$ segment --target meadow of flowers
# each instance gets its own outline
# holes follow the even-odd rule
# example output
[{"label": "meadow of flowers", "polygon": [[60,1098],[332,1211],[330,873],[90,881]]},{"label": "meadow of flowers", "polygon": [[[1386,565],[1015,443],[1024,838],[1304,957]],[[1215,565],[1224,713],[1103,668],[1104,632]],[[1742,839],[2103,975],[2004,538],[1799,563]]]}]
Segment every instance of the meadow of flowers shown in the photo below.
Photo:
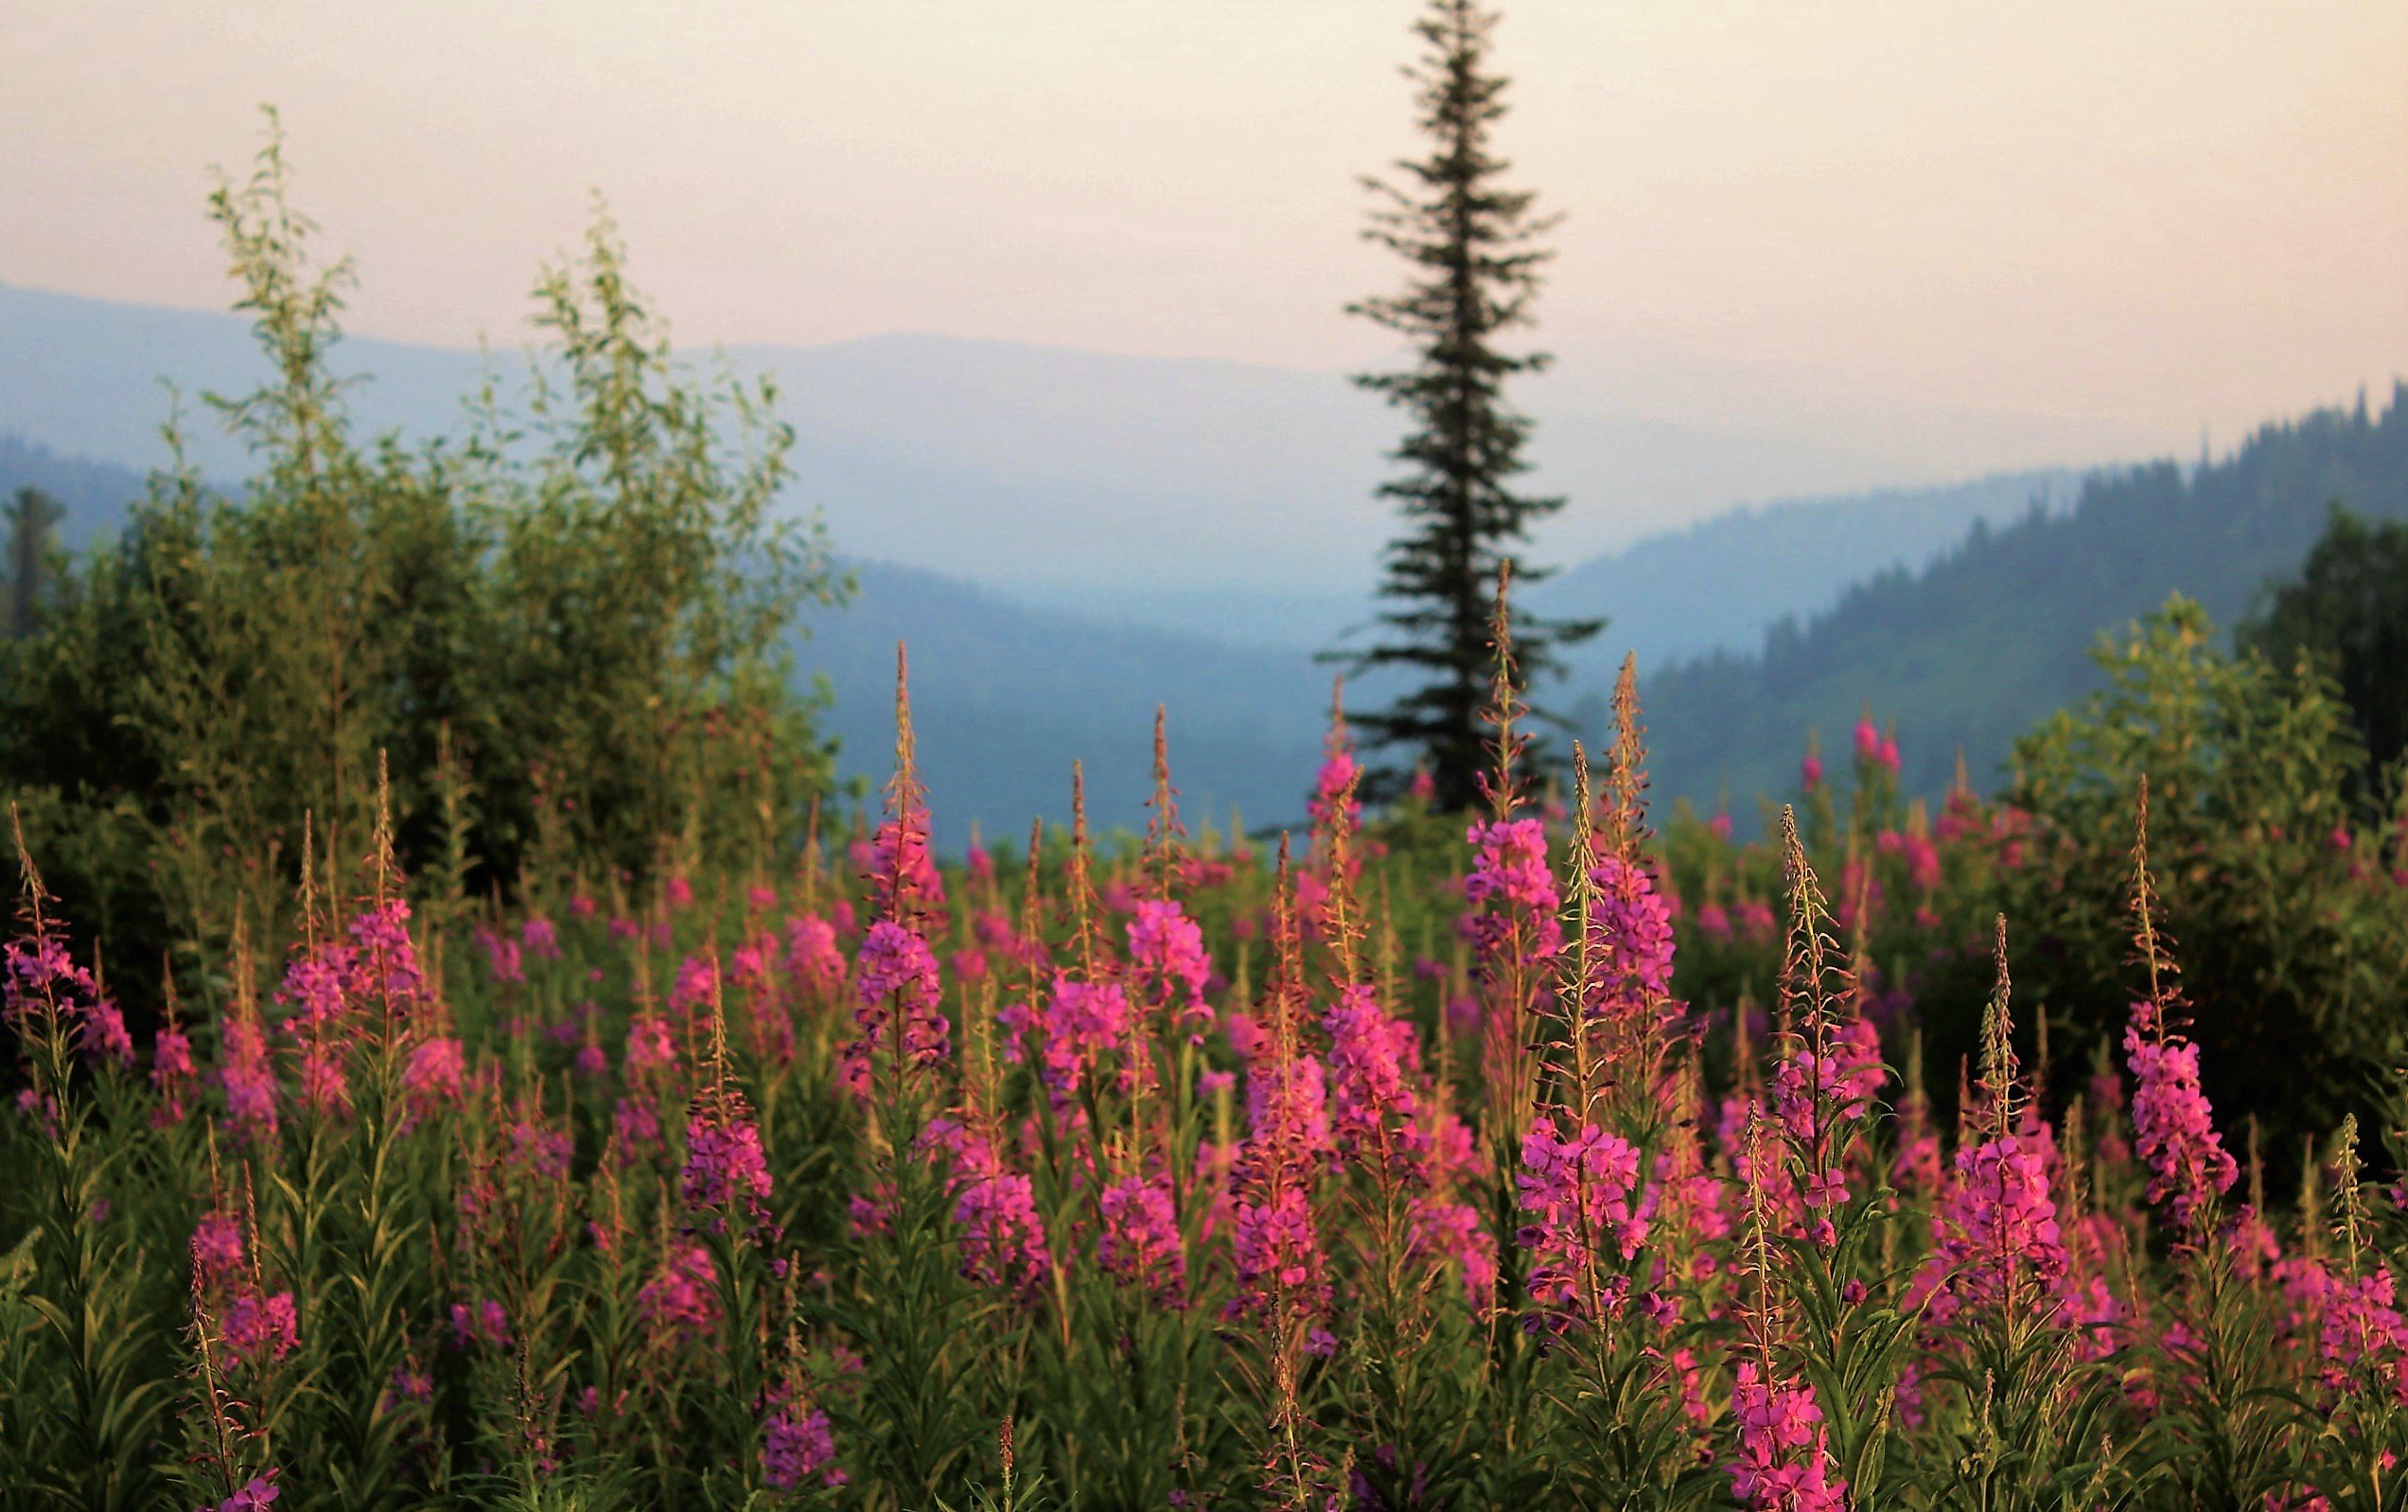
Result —
[{"label": "meadow of flowers", "polygon": [[[1679,868],[1649,828],[1636,702],[1625,682],[1619,739],[1563,782],[1532,781],[1504,677],[1485,814],[1363,813],[1341,724],[1312,789],[1309,831],[1261,840],[1182,826],[1166,750],[1144,837],[1047,834],[938,865],[905,701],[884,809],[744,872],[624,877],[527,874],[510,903],[450,897],[398,871],[382,831],[352,856],[306,846],[289,939],[237,917],[213,971],[168,980],[143,1045],[25,859],[4,997],[17,1087],[0,1141],[0,1503],[79,1506],[1590,1507],[2397,1507],[2408,1504],[2408,1331],[2394,1287],[2404,1225],[2375,1134],[2344,1118],[2271,1205],[2248,1145],[2209,1105],[2151,868],[2146,786],[2123,797],[2121,1032],[2087,1071],[2052,1077],[2013,987],[2013,919],[1983,920],[1971,952],[1992,982],[1973,1056],[1925,1070],[1910,982],[1872,969],[1877,923],[1940,940],[1942,875],[2018,858],[2019,816],[1960,792],[1941,819],[1836,832],[1819,758],[1803,773],[1809,814],[1744,847],[1717,821],[1682,821]],[[1857,732],[1859,778],[1875,785],[1896,757],[1870,723]],[[1762,987],[1681,998],[1745,967]]]}]

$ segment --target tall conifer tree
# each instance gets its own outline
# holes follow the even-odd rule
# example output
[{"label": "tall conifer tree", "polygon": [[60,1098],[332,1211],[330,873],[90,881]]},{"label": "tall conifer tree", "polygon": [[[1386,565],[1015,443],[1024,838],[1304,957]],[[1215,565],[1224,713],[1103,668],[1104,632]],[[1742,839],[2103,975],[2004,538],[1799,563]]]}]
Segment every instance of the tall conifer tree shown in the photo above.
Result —
[{"label": "tall conifer tree", "polygon": [[[1507,80],[1486,67],[1497,13],[1472,0],[1432,0],[1414,28],[1427,51],[1405,74],[1415,82],[1427,156],[1397,163],[1402,181],[1363,180],[1379,200],[1363,235],[1405,258],[1412,273],[1404,292],[1346,307],[1412,342],[1417,359],[1407,370],[1360,375],[1354,380],[1408,413],[1414,428],[1392,457],[1404,470],[1379,491],[1398,504],[1407,531],[1386,548],[1377,642],[1327,654],[1355,674],[1394,667],[1418,678],[1387,708],[1353,716],[1371,747],[1416,750],[1434,782],[1436,804],[1453,810],[1476,804],[1488,735],[1481,717],[1493,667],[1489,627],[1501,568],[1517,587],[1548,575],[1525,564],[1516,551],[1533,522],[1561,509],[1564,499],[1514,493],[1532,423],[1504,402],[1504,380],[1546,367],[1546,353],[1506,354],[1494,343],[1500,334],[1529,324],[1540,266],[1553,255],[1538,242],[1556,220],[1532,213],[1534,195],[1500,185],[1508,165],[1488,147]],[[1541,621],[1516,610],[1513,648],[1525,683],[1561,670],[1554,650],[1595,634],[1603,621]],[[1380,772],[1375,791],[1394,792],[1398,773]]]},{"label": "tall conifer tree", "polygon": [[27,486],[17,490],[9,513],[6,625],[8,634],[19,638],[30,637],[39,630],[44,580],[54,527],[64,513],[57,501],[37,488]]}]

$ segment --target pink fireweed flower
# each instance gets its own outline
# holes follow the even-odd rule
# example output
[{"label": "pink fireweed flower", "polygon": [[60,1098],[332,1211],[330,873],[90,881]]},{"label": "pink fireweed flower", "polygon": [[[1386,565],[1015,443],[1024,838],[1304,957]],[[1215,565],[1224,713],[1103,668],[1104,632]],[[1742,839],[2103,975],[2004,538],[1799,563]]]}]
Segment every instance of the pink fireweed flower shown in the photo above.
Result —
[{"label": "pink fireweed flower", "polygon": [[1824,775],[1823,764],[1819,756],[1810,752],[1801,759],[1801,785],[1808,792],[1813,792],[1821,785]]},{"label": "pink fireweed flower", "polygon": [[1468,1203],[1426,1197],[1415,1198],[1409,1209],[1410,1254],[1440,1259],[1458,1267],[1469,1302],[1477,1309],[1492,1304],[1499,1274],[1498,1248],[1478,1209]]},{"label": "pink fireweed flower", "polygon": [[521,951],[519,942],[487,928],[479,928],[473,937],[486,955],[489,980],[499,984],[519,984],[525,981]]},{"label": "pink fireweed flower", "polygon": [[1403,1162],[1394,1174],[1412,1176],[1430,1151],[1430,1135],[1415,1122],[1420,1108],[1412,1085],[1420,1066],[1418,1046],[1413,1025],[1385,1011],[1370,985],[1358,983],[1346,986],[1323,1016],[1330,1040],[1328,1081],[1335,1111],[1333,1120],[1337,1150],[1349,1158],[1378,1165],[1384,1170],[1394,1162]]},{"label": "pink fireweed flower", "polygon": [[1511,927],[1508,914],[1519,913],[1528,921],[1532,932],[1526,947],[1532,959],[1551,958],[1560,947],[1560,897],[1548,860],[1544,829],[1540,820],[1526,818],[1471,825],[1467,836],[1475,853],[1472,868],[1464,882],[1465,898],[1471,910],[1463,921],[1464,933],[1484,958],[1501,949]]},{"label": "pink fireweed flower", "polygon": [[203,1286],[212,1286],[239,1279],[245,1271],[245,1242],[242,1225],[233,1215],[213,1209],[201,1217],[190,1241],[191,1256]]},{"label": "pink fireweed flower", "polygon": [[1933,1220],[1934,1250],[1910,1292],[1930,1295],[1933,1324],[1945,1327],[1961,1305],[1996,1306],[2017,1301],[2030,1304],[2063,1290],[2070,1266],[2049,1185],[2047,1153],[2034,1140],[2012,1133],[1956,1152],[1953,1180]]},{"label": "pink fireweed flower", "polygon": [[667,1022],[657,1014],[640,1013],[630,1021],[625,1051],[625,1067],[631,1079],[654,1070],[664,1070],[677,1064],[677,1053]]},{"label": "pink fireweed flower", "polygon": [[284,963],[284,979],[277,989],[277,1001],[291,1009],[293,1026],[324,1027],[343,1017],[352,985],[352,947],[335,943],[322,943]]},{"label": "pink fireweed flower", "polygon": [[1322,1062],[1297,1053],[1288,1033],[1263,1036],[1247,1076],[1248,1131],[1230,1175],[1231,1211],[1238,1290],[1227,1310],[1231,1316],[1321,1312],[1329,1301],[1327,1267],[1309,1195],[1332,1144]]},{"label": "pink fireweed flower", "polygon": [[[1116,1050],[1128,1050],[1136,1017],[1124,987],[1118,981],[1086,982],[1057,973],[1046,1007],[1035,1020],[1044,1039],[1039,1054],[1039,1072],[1059,1112],[1066,1112],[1077,1097],[1082,1079],[1102,1056]],[[1124,1053],[1113,1084],[1123,1093],[1132,1088],[1139,1057]]]},{"label": "pink fireweed flower", "polygon": [[411,1101],[413,1117],[438,1105],[458,1102],[462,1095],[466,1074],[465,1050],[461,1041],[452,1036],[434,1036],[422,1041],[412,1048],[403,1074],[405,1090]]},{"label": "pink fireweed flower", "polygon": [[[1342,747],[1333,750],[1326,757],[1317,773],[1314,789],[1308,800],[1309,817],[1317,830],[1328,828],[1338,817],[1340,800],[1350,785],[1358,781],[1362,769],[1351,752]],[[1362,802],[1358,800],[1346,804],[1345,817],[1350,828],[1360,824]]]},{"label": "pink fireweed flower", "polygon": [[1599,970],[1586,1010],[1591,1017],[1627,1019],[1662,1001],[1669,990],[1673,965],[1674,939],[1669,909],[1646,870],[1615,853],[1601,856],[1589,870],[1594,893],[1589,934]]},{"label": "pink fireweed flower", "polygon": [[778,1405],[765,1422],[761,1461],[764,1485],[774,1490],[792,1491],[817,1475],[824,1486],[834,1487],[846,1484],[846,1472],[834,1467],[835,1451],[830,1418],[825,1411],[789,1401]]},{"label": "pink fireweed flower", "polygon": [[788,920],[785,962],[787,975],[819,997],[831,997],[842,986],[848,968],[837,941],[837,931],[830,922],[817,915],[802,915]]},{"label": "pink fireweed flower", "polygon": [[411,911],[408,903],[395,897],[356,916],[347,928],[353,943],[350,988],[363,1006],[382,1007],[387,1004],[397,1010],[408,1010],[426,1000],[430,991],[409,928]]},{"label": "pink fireweed flower", "polygon": [[1046,1231],[1035,1203],[1033,1184],[1028,1175],[996,1168],[973,1171],[959,1183],[953,1218],[960,1233],[961,1275],[977,1284],[1027,1293],[1039,1290],[1051,1265]]},{"label": "pink fireweed flower", "polygon": [[182,1121],[185,1115],[183,1088],[196,1075],[189,1040],[173,1023],[162,1027],[156,1034],[150,1081],[163,1100],[151,1118],[154,1127],[164,1128]]},{"label": "pink fireweed flower", "polygon": [[544,960],[559,960],[562,956],[555,925],[549,918],[530,917],[521,923],[520,941],[525,952]]},{"label": "pink fireweed flower", "polygon": [[506,1311],[499,1301],[487,1299],[473,1305],[455,1303],[450,1306],[449,1316],[456,1349],[465,1350],[479,1345],[497,1349],[507,1347],[513,1343]]},{"label": "pink fireweed flower", "polygon": [[662,1134],[658,1110],[649,1096],[620,1098],[613,1107],[613,1126],[616,1142],[623,1159],[631,1160],[659,1145]]},{"label": "pink fireweed flower", "polygon": [[249,1365],[280,1360],[297,1345],[297,1310],[290,1291],[268,1295],[247,1290],[234,1297],[225,1310],[220,1327],[227,1348],[238,1362]]},{"label": "pink fireweed flower", "polygon": [[1834,1477],[1826,1429],[1811,1385],[1785,1385],[1768,1380],[1757,1361],[1743,1361],[1738,1366],[1732,1393],[1732,1415],[1738,1425],[1738,1454],[1729,1467],[1735,1498],[1752,1512],[1845,1512],[1847,1482]]},{"label": "pink fireweed flower", "polygon": [[433,1384],[431,1374],[416,1366],[413,1361],[407,1360],[395,1367],[388,1384],[389,1402],[404,1401],[423,1404],[432,1401]]},{"label": "pink fireweed flower", "polygon": [[718,1273],[709,1249],[701,1243],[687,1241],[674,1244],[660,1270],[639,1289],[635,1310],[660,1341],[682,1344],[712,1335],[719,1327],[720,1315],[717,1300]]},{"label": "pink fireweed flower", "polygon": [[272,1138],[278,1129],[277,1084],[263,1029],[255,1011],[239,1002],[223,1023],[220,1033],[221,1063],[217,1075],[227,1099],[228,1127],[245,1138]]},{"label": "pink fireweed flower", "polygon": [[1271,1313],[1280,1302],[1311,1314],[1319,1312],[1327,1301],[1327,1267],[1309,1197],[1302,1189],[1293,1187],[1266,1195],[1263,1200],[1239,1200],[1234,1218],[1234,1249],[1239,1291],[1229,1307],[1234,1316]]},{"label": "pink fireweed flower", "polygon": [[1250,1068],[1246,1089],[1250,1146],[1271,1152],[1274,1148],[1283,1159],[1314,1160],[1333,1148],[1324,1067],[1318,1060],[1301,1056],[1283,1065],[1266,1061]]},{"label": "pink fireweed flower", "polygon": [[1760,899],[1742,899],[1734,906],[1733,917],[1739,933],[1743,939],[1761,943],[1771,940],[1777,931],[1777,919],[1769,903]]},{"label": "pink fireweed flower", "polygon": [[1126,929],[1134,983],[1149,1011],[1176,1011],[1181,1024],[1196,1041],[1212,1022],[1213,1011],[1204,999],[1212,968],[1199,924],[1186,916],[1180,903],[1146,899],[1138,903]]},{"label": "pink fireweed flower", "polygon": [[258,1512],[272,1505],[281,1495],[281,1486],[276,1484],[279,1469],[271,1468],[261,1476],[253,1478],[219,1503],[215,1512]]},{"label": "pink fireweed flower", "polygon": [[902,918],[946,905],[946,893],[930,847],[926,812],[916,807],[908,808],[900,818],[888,818],[878,827],[862,860],[877,912],[891,918]]},{"label": "pink fireweed flower", "polygon": [[73,964],[63,941],[44,935],[8,942],[0,951],[0,1015],[15,1022],[53,1002],[63,1010],[97,995],[97,989],[90,974]]},{"label": "pink fireweed flower", "polygon": [[670,1008],[697,1013],[707,1011],[720,988],[720,969],[715,956],[698,955],[685,958],[677,966],[669,998]]},{"label": "pink fireweed flower", "polygon": [[855,1019],[859,1033],[842,1051],[841,1083],[858,1098],[869,1097],[873,1058],[888,1049],[890,1016],[900,1011],[903,1058],[909,1068],[937,1066],[946,1056],[950,1026],[941,1010],[939,966],[924,940],[902,925],[884,918],[871,925],[859,950]]},{"label": "pink fireweed flower", "polygon": [[83,1006],[79,1027],[79,1041],[83,1053],[92,1060],[113,1062],[122,1066],[132,1066],[135,1059],[135,1048],[120,1010],[111,997],[97,994]]},{"label": "pink fireweed flower", "polygon": [[693,905],[694,891],[690,880],[682,874],[673,874],[666,879],[664,886],[664,897],[669,906],[674,910],[681,910]]},{"label": "pink fireweed flower", "polygon": [[1854,726],[1853,734],[1855,756],[1859,762],[1872,762],[1878,759],[1882,736],[1877,727],[1870,718],[1862,719]]},{"label": "pink fireweed flower", "polygon": [[1939,1136],[1931,1128],[1928,1099],[1917,1093],[1902,1100],[1898,1110],[1897,1147],[1889,1180],[1907,1199],[1930,1200],[1942,1190],[1942,1160]]},{"label": "pink fireweed flower", "polygon": [[2353,1278],[2346,1275],[2329,1275],[2323,1290],[2324,1311],[2317,1341],[2321,1361],[2320,1382],[2336,1397],[2351,1394],[2369,1376],[2386,1382],[2398,1402],[2408,1406],[2408,1324],[2398,1308],[2393,1276],[2387,1266],[2378,1266],[2370,1275]]},{"label": "pink fireweed flower", "polygon": [[568,1175],[572,1162],[574,1144],[572,1135],[566,1131],[520,1118],[513,1121],[506,1131],[511,1164],[539,1180],[558,1180]]},{"label": "pink fireweed flower", "polygon": [[1122,1286],[1143,1290],[1166,1305],[1182,1305],[1187,1266],[1168,1185],[1163,1179],[1131,1176],[1104,1189],[1099,1201],[1102,1222],[1098,1257],[1101,1269]]},{"label": "pink fireweed flower", "polygon": [[1517,1242],[1533,1256],[1528,1283],[1531,1299],[1551,1313],[1553,1326],[1560,1328],[1578,1317],[1591,1300],[1581,1296],[1580,1281],[1598,1244],[1611,1243],[1626,1262],[1635,1255],[1649,1227],[1644,1211],[1634,1211],[1630,1199],[1640,1181],[1640,1156],[1636,1146],[1590,1123],[1569,1137],[1558,1137],[1556,1117],[1543,1114],[1533,1120],[1522,1145],[1522,1169],[1516,1175],[1520,1209],[1530,1218],[1517,1233]]},{"label": "pink fireweed flower", "polygon": [[349,1040],[319,1033],[310,1035],[303,1044],[300,1065],[300,1090],[302,1104],[314,1112],[338,1116],[350,1112],[346,1063]]},{"label": "pink fireweed flower", "polygon": [[2175,1222],[2195,1232],[2214,1200],[2236,1183],[2239,1169],[2214,1128],[2212,1111],[2199,1085],[2199,1046],[2175,1036],[2159,1035],[2153,1004],[2136,1001],[2123,1043],[2136,1085],[2131,1104],[2138,1152],[2153,1173],[2147,1188],[2148,1200],[2166,1204]]},{"label": "pink fireweed flower", "polygon": [[759,1214],[773,1187],[758,1127],[737,1108],[707,1107],[694,1113],[687,1127],[688,1157],[681,1175],[681,1193],[688,1206],[697,1209],[720,1209],[741,1201],[754,1214]]}]

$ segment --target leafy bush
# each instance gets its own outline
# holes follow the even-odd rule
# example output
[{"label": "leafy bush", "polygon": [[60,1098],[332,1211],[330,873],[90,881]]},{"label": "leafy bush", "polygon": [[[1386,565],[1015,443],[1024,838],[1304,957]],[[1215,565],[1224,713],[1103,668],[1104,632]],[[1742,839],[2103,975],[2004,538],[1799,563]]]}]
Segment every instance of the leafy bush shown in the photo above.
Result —
[{"label": "leafy bush", "polygon": [[207,403],[251,447],[259,469],[239,494],[221,496],[181,468],[157,477],[117,543],[78,565],[36,637],[9,644],[0,663],[0,768],[77,916],[109,936],[117,966],[149,977],[167,946],[216,957],[238,914],[264,932],[282,917],[295,875],[310,870],[329,896],[346,892],[388,769],[395,844],[406,866],[448,873],[455,893],[514,888],[530,863],[642,883],[665,859],[765,862],[792,845],[806,797],[825,789],[832,768],[782,653],[794,609],[841,594],[819,532],[772,518],[793,435],[774,415],[769,385],[700,384],[674,361],[665,337],[625,280],[624,247],[599,218],[577,262],[544,272],[536,323],[551,339],[515,416],[493,383],[472,398],[465,438],[412,446],[354,436],[330,360],[350,265],[312,262],[309,222],[290,206],[280,139],[272,135],[248,183],[221,186],[210,203],[272,377],[254,394]]}]

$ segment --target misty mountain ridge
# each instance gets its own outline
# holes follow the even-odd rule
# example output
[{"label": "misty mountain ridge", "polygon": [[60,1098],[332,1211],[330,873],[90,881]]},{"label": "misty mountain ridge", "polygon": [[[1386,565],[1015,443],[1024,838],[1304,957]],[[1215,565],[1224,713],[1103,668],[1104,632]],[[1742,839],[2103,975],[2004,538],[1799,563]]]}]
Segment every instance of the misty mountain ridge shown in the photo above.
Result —
[{"label": "misty mountain ridge", "polygon": [[[1396,419],[1333,378],[1222,362],[1182,362],[905,335],[807,349],[736,349],[730,367],[775,366],[799,434],[795,499],[819,501],[862,589],[850,608],[814,615],[797,664],[835,692],[826,727],[844,742],[843,771],[874,783],[887,768],[895,642],[912,645],[922,753],[949,840],[975,819],[993,833],[1067,815],[1069,763],[1084,760],[1098,825],[1140,825],[1153,707],[1169,706],[1175,772],[1197,810],[1277,821],[1298,818],[1326,717],[1329,673],[1309,655],[1369,615],[1374,554],[1394,524],[1373,494]],[[1911,785],[1936,786],[1959,742],[1986,780],[2013,734],[2087,685],[2082,650],[2096,630],[2153,607],[2171,583],[2227,619],[2267,575],[2294,569],[2333,491],[2378,514],[2389,508],[2382,439],[2403,429],[2397,398],[2381,422],[2329,412],[2262,431],[2223,465],[2006,471],[1968,482],[1742,508],[1575,563],[1530,590],[1534,609],[1613,620],[1543,701],[1592,723],[1625,649],[1640,654],[1661,797],[1784,791],[1809,725],[1837,739],[1864,701],[1899,719]],[[33,482],[68,500],[70,541],[106,526],[93,513],[141,492],[132,466],[165,460],[155,431],[167,404],[149,370],[177,372],[186,395],[255,382],[257,360],[243,320],[0,290],[0,487]],[[447,431],[480,366],[474,355],[351,340],[343,367],[377,376],[349,394],[360,431]],[[210,477],[242,477],[248,459],[187,396],[191,459]],[[2232,537],[2204,557],[2168,544],[2203,528]],[[1318,514],[1292,501],[1350,488],[1361,492]],[[2026,583],[2020,597],[1979,585]]]},{"label": "misty mountain ridge", "polygon": [[1906,789],[1932,795],[1943,788],[1960,747],[1978,784],[1995,782],[2017,734],[2100,684],[2086,652],[2100,632],[2118,634],[2177,591],[2200,603],[2223,632],[2256,606],[2271,581],[2296,573],[2335,501],[2370,519],[2408,519],[2408,384],[2396,381],[2382,410],[2330,408],[2262,426],[2232,452],[2189,467],[2169,460],[2091,472],[2070,510],[2035,510],[2001,527],[1977,520],[1955,547],[1918,572],[1893,569],[1866,579],[1810,620],[1779,624],[1752,652],[1721,651],[1659,670],[1643,685],[1658,789],[1707,800],[1794,792],[1805,732],[1819,730],[1829,760],[1845,763],[1847,733],[1863,708],[1896,727]]},{"label": "misty mountain ridge", "polygon": [[[1374,587],[1376,544],[1394,531],[1389,507],[1374,495],[1399,433],[1397,415],[1338,375],[1213,360],[1134,357],[968,338],[896,333],[817,346],[744,345],[686,351],[688,360],[774,377],[797,435],[795,506],[820,508],[847,551],[986,582],[1032,604],[1120,615],[1225,588],[1258,605],[1336,603],[1276,633],[1294,643],[1315,642]],[[1548,523],[1532,554],[1537,561],[1577,562],[1750,501],[1837,495],[1904,483],[1938,484],[1984,468],[1935,457],[1912,436],[1964,431],[1963,455],[2073,462],[2139,455],[2147,448],[2109,423],[1889,410],[1880,424],[1656,413],[1629,366],[1567,360],[1561,369],[1592,374],[1578,384],[1549,375],[1516,390],[1538,420],[1532,491],[1564,493],[1574,505]],[[246,317],[108,302],[0,286],[0,428],[62,453],[148,466],[164,463],[165,373],[184,393],[189,457],[209,477],[240,477],[247,459],[200,408],[200,392],[244,392],[265,374]],[[345,395],[360,431],[419,437],[449,431],[482,373],[518,378],[524,358],[348,337],[333,352],[336,370],[367,378]],[[1150,623],[1195,628],[1193,605],[1180,617]]]}]

